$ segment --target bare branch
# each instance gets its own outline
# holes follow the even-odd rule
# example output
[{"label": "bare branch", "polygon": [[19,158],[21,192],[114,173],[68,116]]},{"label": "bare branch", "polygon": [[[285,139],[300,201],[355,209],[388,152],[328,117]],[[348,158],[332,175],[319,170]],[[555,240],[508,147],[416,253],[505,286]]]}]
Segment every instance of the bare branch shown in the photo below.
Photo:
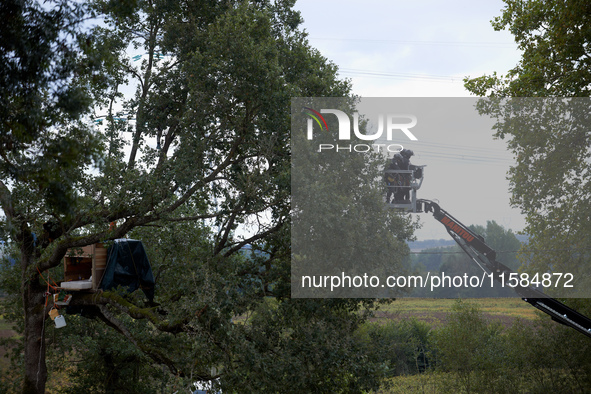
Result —
[{"label": "bare branch", "polygon": [[204,219],[208,219],[215,218],[221,215],[221,213],[213,213],[211,214],[207,214],[191,216],[178,217],[174,218],[168,218],[164,219],[165,221],[170,222],[192,221]]},{"label": "bare branch", "polygon": [[239,136],[234,142],[227,156],[222,163],[215,168],[209,175],[199,181],[194,185],[186,192],[173,204],[167,208],[162,211],[163,213],[176,211],[175,210],[179,207],[185,203],[190,197],[196,193],[199,188],[211,181],[215,180],[218,174],[224,169],[228,167],[231,163],[236,153],[238,148],[243,141],[243,137]]},{"label": "bare branch", "polygon": [[227,257],[238,251],[248,244],[266,237],[269,235],[278,232],[283,226],[284,224],[281,220],[277,225],[263,232],[257,234],[238,243],[234,246],[226,251],[223,256]]},{"label": "bare branch", "polygon": [[128,168],[133,168],[135,164],[137,151],[138,150],[140,141],[145,127],[144,115],[146,100],[151,84],[151,79],[154,62],[154,52],[156,45],[156,38],[159,27],[154,25],[150,30],[148,56],[148,63],[144,75],[144,83],[142,87],[142,94],[139,101],[139,105],[136,120],[136,129],[133,138],[132,146],[128,163]]}]

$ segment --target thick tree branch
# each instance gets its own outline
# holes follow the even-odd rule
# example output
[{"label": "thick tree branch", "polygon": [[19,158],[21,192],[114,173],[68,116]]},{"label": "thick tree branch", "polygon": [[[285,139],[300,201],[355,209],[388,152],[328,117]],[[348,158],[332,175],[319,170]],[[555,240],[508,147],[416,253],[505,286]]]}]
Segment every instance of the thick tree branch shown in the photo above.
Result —
[{"label": "thick tree branch", "polygon": [[146,101],[151,85],[151,79],[154,63],[154,52],[156,45],[156,38],[160,27],[156,25],[151,27],[148,45],[149,45],[148,54],[148,62],[144,76],[144,83],[142,87],[142,93],[139,101],[139,105],[137,115],[136,130],[133,137],[132,146],[128,163],[128,168],[133,168],[135,164],[137,152],[141,138],[145,128],[145,111]]},{"label": "thick tree branch", "polygon": [[[88,293],[81,293],[74,296],[70,304],[72,306],[96,306],[98,311],[97,316],[107,324],[123,335],[139,349],[157,363],[164,365],[170,370],[172,374],[183,377],[188,377],[186,373],[178,368],[174,361],[158,350],[150,346],[144,341],[137,339],[107,306],[111,306],[135,319],[148,319],[160,332],[177,333],[185,331],[184,327],[188,318],[184,322],[169,323],[162,320],[154,313],[152,308],[140,308],[113,292],[101,292],[96,294]],[[200,374],[198,378],[204,381],[208,381],[220,377],[218,376]],[[195,315],[198,317],[207,309],[207,305],[196,311]]]},{"label": "thick tree branch", "polygon": [[225,245],[227,242],[230,232],[232,229],[239,210],[234,210],[231,214],[226,224],[224,232],[215,249],[214,254],[218,254],[223,248],[224,250]]},{"label": "thick tree branch", "polygon": [[279,231],[283,227],[284,223],[282,220],[277,225],[263,232],[259,233],[236,244],[231,248],[226,251],[223,256],[227,257],[238,251],[248,244],[256,241],[266,237],[270,235]]},{"label": "thick tree branch", "polygon": [[222,214],[220,213],[213,213],[211,214],[207,214],[191,216],[187,216],[172,218],[168,218],[164,219],[165,221],[170,222],[194,221],[198,220],[215,218],[220,216]]},{"label": "thick tree branch", "polygon": [[95,293],[83,293],[75,294],[70,303],[71,306],[105,305],[109,305],[137,320],[148,320],[160,331],[175,334],[180,333],[184,331],[184,327],[190,319],[189,316],[181,320],[171,322],[164,319],[155,312],[154,308],[144,307],[139,307],[114,292],[109,291],[101,292]]},{"label": "thick tree branch", "polygon": [[172,374],[177,376],[186,377],[185,373],[177,368],[174,362],[159,351],[153,348],[147,346],[146,341],[138,341],[125,326],[124,324],[120,322],[110,310],[104,305],[99,305],[97,307],[100,312],[99,317],[108,325],[123,335],[138,348],[144,353],[158,363],[166,366]]},{"label": "thick tree branch", "polygon": [[162,213],[169,213],[175,211],[179,207],[185,203],[192,196],[204,185],[214,180],[220,172],[229,166],[237,152],[239,146],[242,144],[244,137],[240,136],[234,142],[227,156],[222,163],[221,163],[207,176],[196,183],[175,202],[168,207],[163,210]]},{"label": "thick tree branch", "polygon": [[5,214],[8,219],[10,220],[14,219],[16,214],[14,208],[12,200],[12,195],[10,191],[3,181],[0,180],[0,203]]}]

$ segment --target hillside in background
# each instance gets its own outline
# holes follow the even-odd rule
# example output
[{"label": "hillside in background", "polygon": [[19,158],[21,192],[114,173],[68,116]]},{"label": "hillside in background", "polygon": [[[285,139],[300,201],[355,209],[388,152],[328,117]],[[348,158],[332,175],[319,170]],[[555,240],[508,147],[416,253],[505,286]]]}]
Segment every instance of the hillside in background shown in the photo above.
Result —
[{"label": "hillside in background", "polygon": [[[407,242],[411,251],[420,251],[424,249],[427,249],[443,247],[448,247],[457,244],[451,239],[434,239],[415,241],[411,242]],[[515,236],[519,241],[523,243],[527,243],[529,238],[528,235],[519,234],[515,234]]]},{"label": "hillside in background", "polygon": [[446,247],[450,246],[455,245],[455,241],[451,239],[445,240],[447,239],[440,239],[436,240],[432,238],[431,240],[427,240],[408,242],[409,247],[413,251],[419,251],[425,249],[435,248],[440,247]]}]

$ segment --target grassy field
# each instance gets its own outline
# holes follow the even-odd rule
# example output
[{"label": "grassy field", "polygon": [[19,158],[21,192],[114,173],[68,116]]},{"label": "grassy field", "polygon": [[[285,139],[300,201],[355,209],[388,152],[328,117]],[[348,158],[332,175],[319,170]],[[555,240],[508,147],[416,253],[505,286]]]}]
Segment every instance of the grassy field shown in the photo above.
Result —
[{"label": "grassy field", "polygon": [[[458,300],[454,299],[403,298],[396,300],[390,304],[381,306],[372,321],[384,322],[390,320],[398,320],[414,318],[418,320],[423,321],[433,326],[437,326],[443,323],[446,315],[452,306]],[[483,299],[468,299],[469,302],[477,304],[487,319],[499,321],[506,326],[510,325],[515,319],[520,318],[526,320],[531,320],[535,318],[537,310],[519,298],[485,298]]]},{"label": "grassy field", "polygon": [[445,393],[447,388],[446,385],[446,380],[451,378],[450,374],[440,373],[424,373],[426,374],[404,376],[400,376],[387,380],[382,386],[380,390],[371,394],[405,394],[410,393],[433,394]]},{"label": "grassy field", "polygon": [[11,330],[12,326],[11,324],[7,322],[3,319],[2,315],[0,315],[0,331],[9,330]]},{"label": "grassy field", "polygon": [[[12,330],[12,325],[4,320],[2,315],[0,315],[0,339],[13,337],[17,333]],[[7,350],[4,346],[0,345],[0,372],[6,372],[10,366],[10,360],[6,357]]]},{"label": "grassy field", "polygon": [[[381,306],[372,320],[381,323],[410,319],[414,319],[425,322],[431,327],[436,328],[445,324],[446,317],[452,307],[459,300],[455,299],[406,298],[397,300],[387,305]],[[381,388],[373,394],[404,394],[408,393],[437,394],[449,393],[454,382],[455,376],[448,373],[429,371],[431,372],[415,375],[397,376],[384,381]],[[470,299],[461,301],[477,305],[486,319],[492,322],[499,322],[507,328],[518,319],[525,321],[532,321],[537,315],[537,310],[519,298],[487,298],[485,299]]]}]

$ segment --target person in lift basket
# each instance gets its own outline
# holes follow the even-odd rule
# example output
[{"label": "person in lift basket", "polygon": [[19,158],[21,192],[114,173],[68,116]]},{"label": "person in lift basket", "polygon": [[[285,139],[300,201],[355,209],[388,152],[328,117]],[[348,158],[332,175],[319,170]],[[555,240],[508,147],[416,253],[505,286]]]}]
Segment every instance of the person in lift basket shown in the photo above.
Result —
[{"label": "person in lift basket", "polygon": [[[387,187],[386,203],[390,203],[391,196],[394,195],[394,199],[393,203],[410,203],[410,192],[411,174],[407,173],[393,173],[385,172],[385,180]],[[386,171],[393,170],[414,170],[414,174],[417,179],[422,177],[422,170],[410,163],[410,159],[414,154],[413,150],[404,149],[400,152],[395,154],[391,161],[386,167]]]}]

